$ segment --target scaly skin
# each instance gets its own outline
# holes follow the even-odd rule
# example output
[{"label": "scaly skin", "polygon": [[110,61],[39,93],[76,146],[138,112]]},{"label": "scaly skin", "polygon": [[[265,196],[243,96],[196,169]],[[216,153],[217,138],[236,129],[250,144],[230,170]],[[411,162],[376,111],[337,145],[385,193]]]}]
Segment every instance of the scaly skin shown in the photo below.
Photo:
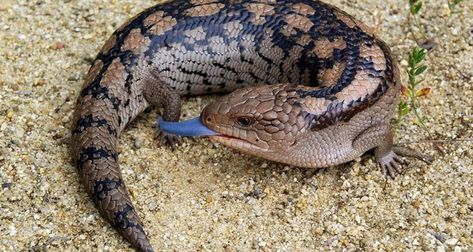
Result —
[{"label": "scaly skin", "polygon": [[[153,104],[164,109],[163,118],[168,121],[177,121],[180,116],[180,96],[228,92],[241,88],[249,87],[231,94],[206,108],[202,115],[208,126],[223,134],[212,138],[223,143],[265,158],[300,166],[311,167],[329,166],[351,160],[367,150],[375,147],[377,159],[391,175],[398,168],[397,157],[393,151],[389,122],[398,99],[399,83],[397,68],[386,45],[373,34],[372,30],[339,9],[318,1],[298,0],[230,0],[176,0],[149,8],[130,20],[115,32],[102,48],[89,71],[77,102],[72,137],[72,151],[85,187],[104,217],[139,251],[153,251],[119,171],[117,148],[118,138],[125,126],[147,107]],[[172,143],[177,138],[161,133],[162,138]],[[260,84],[275,84],[270,86],[252,87]]]}]

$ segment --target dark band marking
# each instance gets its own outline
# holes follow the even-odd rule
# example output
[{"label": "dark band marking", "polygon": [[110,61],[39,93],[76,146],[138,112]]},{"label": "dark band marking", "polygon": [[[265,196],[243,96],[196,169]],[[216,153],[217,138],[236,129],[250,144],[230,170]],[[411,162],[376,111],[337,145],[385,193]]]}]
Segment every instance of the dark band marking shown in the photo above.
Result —
[{"label": "dark band marking", "polygon": [[140,232],[144,233],[143,226],[139,223],[132,222],[128,217],[129,212],[130,213],[134,214],[135,211],[133,206],[127,203],[123,210],[115,212],[114,215],[115,215],[114,220],[113,226],[118,229],[124,230],[130,228],[135,228],[139,230]]},{"label": "dark band marking", "polygon": [[90,114],[89,115],[80,117],[77,122],[76,126],[73,132],[73,134],[78,134],[83,132],[87,130],[88,128],[93,127],[99,127],[106,126],[108,130],[109,134],[114,135],[112,136],[117,136],[117,130],[105,119],[94,119],[94,115]]},{"label": "dark band marking", "polygon": [[78,161],[79,163],[79,167],[82,168],[82,167],[86,162],[91,161],[111,158],[115,161],[117,161],[117,153],[114,151],[98,147],[89,147],[81,149]]},{"label": "dark band marking", "polygon": [[305,118],[308,123],[310,129],[314,131],[321,130],[326,128],[339,122],[348,122],[351,118],[365,109],[371,106],[389,89],[389,85],[385,81],[381,84],[380,84],[372,94],[365,97],[360,97],[356,100],[352,100],[346,104],[345,101],[337,102],[330,104],[327,108],[322,114],[318,115],[312,114],[303,110],[300,115]]},{"label": "dark band marking", "polygon": [[82,90],[81,95],[83,97],[90,95],[96,99],[109,99],[112,104],[115,110],[118,112],[121,101],[120,99],[111,95],[108,88],[100,85],[100,81],[103,75],[104,74],[99,74],[99,77],[94,80],[90,85],[86,87]]},{"label": "dark band marking", "polygon": [[[347,37],[344,38],[347,45],[346,50],[346,66],[337,82],[334,86],[326,87],[319,89],[311,91],[298,91],[298,95],[302,98],[304,98],[308,96],[318,98],[322,98],[333,95],[341,91],[352,83],[355,77],[356,76],[360,50],[358,45],[359,41],[356,37]],[[340,52],[334,49],[334,53],[338,54]],[[328,63],[333,64],[335,61],[328,61]],[[336,58],[343,58],[343,56],[339,56]]]},{"label": "dark band marking", "polygon": [[101,201],[105,199],[111,191],[113,191],[125,185],[121,179],[114,179],[106,178],[104,179],[99,181],[95,181],[95,186],[94,184],[92,195],[94,202],[98,205],[100,205]]}]

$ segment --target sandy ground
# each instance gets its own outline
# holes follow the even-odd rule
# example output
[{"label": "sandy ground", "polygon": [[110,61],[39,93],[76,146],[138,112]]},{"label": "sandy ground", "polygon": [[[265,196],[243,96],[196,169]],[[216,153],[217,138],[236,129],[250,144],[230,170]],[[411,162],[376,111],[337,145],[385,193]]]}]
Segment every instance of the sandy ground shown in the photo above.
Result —
[{"label": "sandy ground", "polygon": [[[313,250],[458,251],[473,251],[473,141],[457,141],[443,144],[446,154],[437,154],[431,144],[409,144],[415,148],[436,156],[436,160],[431,166],[412,159],[402,175],[393,181],[384,179],[372,158],[355,161],[342,166],[316,171],[287,166],[244,155],[203,140],[188,140],[175,151],[159,146],[152,138],[154,113],[147,113],[132,123],[120,141],[120,161],[124,177],[155,249],[181,251],[216,250],[309,251]],[[127,18],[152,5],[155,1],[110,0],[73,0],[65,1],[41,0],[0,0],[0,251],[77,251],[119,251],[130,250],[129,245],[103,220],[80,184],[75,168],[71,165],[67,147],[71,117],[77,95],[90,62],[107,37]],[[431,96],[421,101],[421,107],[432,135],[437,139],[471,139],[473,135],[473,4],[467,0],[452,18],[446,18],[446,1],[427,1],[421,22],[439,45],[429,53],[427,62],[430,67],[425,80],[433,89]],[[404,70],[408,51],[414,44],[406,22],[407,1],[389,0],[338,1],[335,4],[374,27],[392,47]],[[409,118],[397,127],[397,142],[411,142],[426,139],[426,135]],[[186,99],[184,110],[186,117],[195,116],[212,97]]]}]

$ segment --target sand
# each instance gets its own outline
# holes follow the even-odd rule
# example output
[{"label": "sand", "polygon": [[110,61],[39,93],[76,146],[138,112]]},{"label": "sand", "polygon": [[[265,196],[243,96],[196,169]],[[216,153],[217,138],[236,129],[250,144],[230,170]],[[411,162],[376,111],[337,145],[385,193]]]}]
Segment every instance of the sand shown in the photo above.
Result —
[{"label": "sand", "polygon": [[[432,165],[410,159],[403,173],[394,180],[385,180],[372,157],[356,160],[347,164],[317,171],[288,166],[241,154],[203,139],[187,139],[175,152],[153,141],[154,112],[144,114],[131,124],[120,139],[120,162],[124,178],[153,245],[158,250],[191,251],[241,251],[256,250],[267,251],[360,250],[379,251],[473,251],[473,245],[473,76],[473,4],[467,0],[453,17],[447,17],[446,1],[425,1],[421,22],[438,44],[429,54],[426,63],[430,66],[424,80],[432,89],[431,96],[421,100],[419,105],[426,118],[426,123],[434,139],[457,139],[442,144],[445,154],[436,152],[430,143],[413,143],[428,138],[413,121],[413,116],[406,117],[396,128],[396,141],[437,157]],[[146,7],[153,5],[155,1],[112,0],[81,0],[63,1],[37,0],[1,0],[0,8],[0,251],[130,251],[129,244],[101,217],[82,187],[68,152],[72,111],[86,72],[91,61],[109,35],[124,21]],[[376,28],[376,32],[391,45],[405,74],[407,54],[415,44],[407,22],[407,1],[389,0],[337,1],[333,3]],[[185,98],[184,113],[186,119],[195,116],[213,97]]]}]

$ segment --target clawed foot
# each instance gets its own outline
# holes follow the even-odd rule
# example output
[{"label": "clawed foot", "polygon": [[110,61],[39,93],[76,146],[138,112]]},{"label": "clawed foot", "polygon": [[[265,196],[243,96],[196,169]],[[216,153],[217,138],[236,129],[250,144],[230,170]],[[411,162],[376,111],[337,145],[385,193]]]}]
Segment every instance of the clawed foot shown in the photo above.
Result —
[{"label": "clawed foot", "polygon": [[412,149],[406,147],[394,146],[388,153],[382,156],[377,158],[377,162],[381,165],[382,173],[383,175],[388,176],[394,179],[396,175],[401,173],[401,166],[408,164],[403,160],[401,158],[401,156],[406,157],[413,157],[423,161],[429,164],[433,162],[433,157],[418,152]]},{"label": "clawed foot", "polygon": [[156,129],[154,137],[155,140],[159,140],[158,141],[161,145],[165,145],[170,146],[172,150],[175,150],[177,146],[178,146],[182,143],[182,139],[181,137],[176,135],[163,132],[161,130],[157,129]]},{"label": "clawed foot", "polygon": [[382,157],[377,160],[380,165],[381,165],[382,173],[384,176],[388,176],[392,178],[393,180],[396,175],[401,173],[401,165],[405,165],[406,164],[394,151],[390,151],[389,153]]}]

